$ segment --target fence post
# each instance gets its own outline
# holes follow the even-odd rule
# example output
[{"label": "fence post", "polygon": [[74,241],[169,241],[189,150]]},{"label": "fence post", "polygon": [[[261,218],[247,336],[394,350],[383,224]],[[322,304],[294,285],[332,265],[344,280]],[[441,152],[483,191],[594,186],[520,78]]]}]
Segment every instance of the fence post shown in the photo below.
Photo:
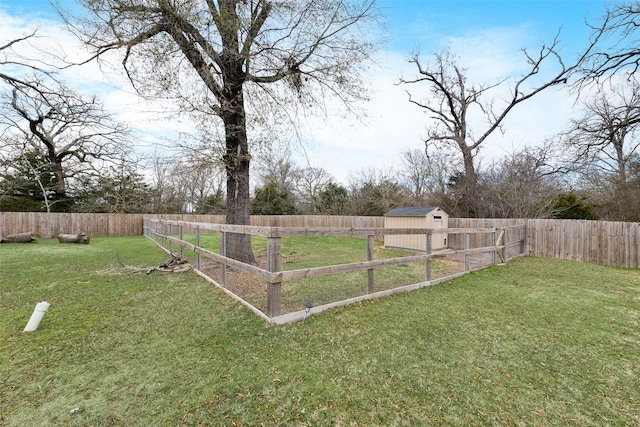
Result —
[{"label": "fence post", "polygon": [[164,248],[164,241],[162,235],[162,224],[159,219],[155,224],[154,230],[155,234],[155,239],[157,244]]},{"label": "fence post", "polygon": [[[227,240],[226,242],[227,233],[223,230],[219,235],[219,249],[220,255],[226,257],[227,255],[226,250],[226,246]],[[223,288],[227,289],[227,263],[222,263],[221,270],[222,276],[221,280],[223,284]]]},{"label": "fence post", "polygon": [[494,250],[491,253],[491,265],[496,265],[496,257],[498,249],[499,241],[500,237],[497,235],[496,230],[498,230],[494,228],[494,230],[491,234],[491,236],[492,242],[494,246]]},{"label": "fence post", "polygon": [[162,227],[162,236],[163,242],[162,247],[166,249],[171,245],[166,244],[171,242],[168,239],[168,232],[169,234],[168,224],[164,223]]},{"label": "fence post", "polygon": [[168,224],[169,226],[168,230],[169,242],[169,252],[172,256],[173,254],[173,242],[171,239],[171,238],[173,235],[173,228],[172,224]]},{"label": "fence post", "polygon": [[[277,272],[281,271],[281,237],[267,237],[267,270],[270,272]],[[281,282],[267,282],[267,313],[269,317],[279,316],[281,311]]]},{"label": "fence post", "polygon": [[[374,257],[374,235],[367,235],[367,261],[373,261]],[[367,293],[369,294],[374,293],[374,269],[367,269]]]},{"label": "fence post", "polygon": [[[201,246],[201,240],[200,227],[198,224],[196,227],[196,247],[200,248]],[[196,267],[198,271],[201,271],[201,255],[200,251],[196,251]]]},{"label": "fence post", "polygon": [[[179,227],[179,237],[181,241],[184,241],[184,229],[183,224],[180,224]],[[180,257],[183,258],[184,258],[184,247],[182,243],[180,246]]]},{"label": "fence post", "polygon": [[469,233],[464,233],[463,238],[463,248],[465,252],[464,257],[464,270],[465,272],[469,271],[469,255],[467,251],[468,251],[469,247]]},{"label": "fence post", "polygon": [[[427,255],[431,255],[432,249],[432,234],[430,233],[426,235],[425,248],[425,254]],[[429,257],[426,261],[425,268],[425,280],[430,282],[431,278],[431,260]]]}]

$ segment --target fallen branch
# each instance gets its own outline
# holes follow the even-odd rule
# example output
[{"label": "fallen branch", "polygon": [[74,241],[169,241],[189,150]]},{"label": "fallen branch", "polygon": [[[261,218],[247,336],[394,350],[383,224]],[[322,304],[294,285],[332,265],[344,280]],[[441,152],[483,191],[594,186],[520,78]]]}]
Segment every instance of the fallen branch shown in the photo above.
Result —
[{"label": "fallen branch", "polygon": [[150,274],[156,271],[163,273],[180,273],[190,271],[192,267],[187,259],[171,254],[172,258],[157,266],[141,268],[126,265],[121,261],[118,255],[118,262],[124,271],[132,274],[141,273]]}]

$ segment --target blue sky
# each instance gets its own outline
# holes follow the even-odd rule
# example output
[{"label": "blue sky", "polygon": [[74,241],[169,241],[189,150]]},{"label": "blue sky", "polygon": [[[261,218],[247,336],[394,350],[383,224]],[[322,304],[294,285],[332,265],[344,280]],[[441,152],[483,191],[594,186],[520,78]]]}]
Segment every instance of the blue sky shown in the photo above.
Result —
[{"label": "blue sky", "polygon": [[[421,148],[427,122],[423,112],[408,102],[407,90],[417,95],[428,92],[425,87],[396,85],[400,76],[411,77],[416,71],[406,61],[407,57],[418,48],[425,63],[430,55],[447,47],[460,56],[469,69],[470,77],[484,82],[517,72],[523,65],[522,47],[537,50],[542,43],[550,43],[560,28],[560,48],[565,60],[569,63],[588,42],[589,31],[584,19],[597,23],[605,10],[606,2],[589,0],[486,1],[482,0],[461,1],[419,0],[379,0],[378,4],[386,20],[388,43],[380,53],[377,62],[381,67],[370,68],[368,79],[373,92],[370,103],[366,105],[370,116],[360,121],[335,117],[314,122],[304,136],[304,150],[296,150],[299,162],[305,164],[302,153],[306,153],[312,166],[325,168],[339,181],[344,183],[364,169],[386,169],[400,166],[400,152],[410,149]],[[482,154],[487,160],[525,146],[537,143],[561,130],[574,109],[573,102],[565,93],[555,90],[544,94],[528,104],[519,106],[507,123],[507,133],[488,142]],[[62,37],[62,30],[56,24],[57,16],[48,2],[43,0],[0,0],[0,43],[10,34],[20,34],[39,24],[41,36],[53,38]],[[106,104],[123,115],[123,119],[139,125],[145,122],[135,110],[137,103],[127,99],[126,90],[116,94],[113,82],[107,89],[96,82],[98,71],[95,67],[76,80],[86,85],[96,83],[96,91]],[[161,125],[149,122],[146,129],[158,129]],[[75,3],[61,0],[64,7]],[[69,38],[59,41],[68,46]],[[145,140],[153,145],[153,136]]]},{"label": "blue sky", "polygon": [[588,29],[583,25],[586,18],[593,20],[599,18],[604,10],[605,2],[596,0],[538,0],[534,1],[518,0],[505,1],[485,0],[379,0],[378,3],[387,19],[391,39],[390,48],[396,50],[405,49],[415,42],[427,44],[431,41],[453,36],[467,35],[483,31],[490,28],[527,28],[532,36],[546,39],[553,36],[563,26],[563,37],[571,44],[580,43],[583,37],[588,36]]}]

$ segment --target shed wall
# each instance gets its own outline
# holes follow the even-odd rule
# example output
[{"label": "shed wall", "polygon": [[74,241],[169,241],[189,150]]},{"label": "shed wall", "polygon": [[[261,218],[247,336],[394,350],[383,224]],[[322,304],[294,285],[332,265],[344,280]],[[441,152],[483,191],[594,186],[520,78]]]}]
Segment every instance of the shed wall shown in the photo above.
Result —
[{"label": "shed wall", "polygon": [[[385,217],[385,228],[448,228],[448,215],[439,209],[424,216],[389,216]],[[407,249],[419,251],[425,251],[426,247],[426,235],[385,235],[384,240],[385,247],[391,247]],[[447,248],[447,233],[437,233],[432,235],[432,249],[434,250]]]}]

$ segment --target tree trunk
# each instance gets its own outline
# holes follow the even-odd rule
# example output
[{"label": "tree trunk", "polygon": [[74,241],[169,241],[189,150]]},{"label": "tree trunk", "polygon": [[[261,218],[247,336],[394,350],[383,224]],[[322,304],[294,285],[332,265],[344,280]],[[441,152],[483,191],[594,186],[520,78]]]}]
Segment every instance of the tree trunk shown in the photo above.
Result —
[{"label": "tree trunk", "polygon": [[[242,225],[250,225],[250,205],[249,178],[250,156],[248,150],[245,111],[241,86],[235,93],[227,108],[223,110],[222,118],[224,123],[226,152],[224,157],[224,161],[227,175],[227,203],[226,220],[227,224]],[[255,265],[256,261],[251,246],[251,236],[237,233],[228,233],[226,242],[227,256],[234,259]]]},{"label": "tree trunk", "polygon": [[464,180],[463,199],[464,207],[467,212],[466,216],[473,217],[477,217],[480,209],[478,197],[478,181],[474,163],[474,156],[471,149],[466,146],[459,145],[463,155],[463,160],[465,172]]},{"label": "tree trunk", "polygon": [[77,234],[62,234],[58,235],[59,244],[60,243],[77,243],[88,244],[90,239],[85,233],[79,233]]},{"label": "tree trunk", "polygon": [[0,243],[29,243],[37,241],[37,235],[32,232],[24,232],[26,233],[21,233],[9,235],[6,236],[0,240]]},{"label": "tree trunk", "polygon": [[62,198],[66,198],[66,180],[64,170],[62,163],[50,155],[50,160],[53,172],[56,177],[56,183],[55,190],[56,196]]},{"label": "tree trunk", "polygon": [[624,151],[624,141],[626,132],[621,135],[613,138],[613,145],[616,151],[616,155],[618,178],[621,185],[626,186],[627,182],[627,173],[626,175],[627,160]]}]

